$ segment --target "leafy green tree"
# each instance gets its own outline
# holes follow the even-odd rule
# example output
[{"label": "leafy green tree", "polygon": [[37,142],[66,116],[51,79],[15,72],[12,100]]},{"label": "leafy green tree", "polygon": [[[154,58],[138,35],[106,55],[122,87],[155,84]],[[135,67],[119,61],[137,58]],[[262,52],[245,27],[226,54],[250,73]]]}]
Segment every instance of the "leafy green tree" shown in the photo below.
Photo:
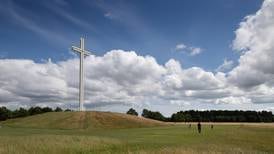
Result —
[{"label": "leafy green tree", "polygon": [[146,109],[143,109],[142,115],[143,117],[152,119],[162,121],[167,121],[167,118],[163,116],[160,112],[156,111],[157,112],[150,111]]},{"label": "leafy green tree", "polygon": [[11,111],[9,110],[5,107],[0,107],[0,121],[3,121],[11,117]]},{"label": "leafy green tree", "polygon": [[59,107],[55,107],[57,108],[53,111],[58,112],[62,112],[63,110]]},{"label": "leafy green tree", "polygon": [[53,112],[52,108],[48,107],[44,107],[43,109],[42,107],[42,112]]},{"label": "leafy green tree", "polygon": [[171,119],[171,121],[176,122],[185,122],[186,121],[185,116],[184,114],[172,114]]},{"label": "leafy green tree", "polygon": [[34,115],[43,113],[42,108],[37,106],[38,107],[33,107],[29,108],[28,113],[29,111],[29,115]]},{"label": "leafy green tree", "polygon": [[67,112],[72,112],[72,110],[70,109],[67,109],[63,111]]},{"label": "leafy green tree", "polygon": [[138,113],[136,112],[137,111],[132,108],[130,108],[127,112],[127,114],[134,115],[134,116],[138,116]]},{"label": "leafy green tree", "polygon": [[29,114],[28,110],[25,109],[21,107],[20,108],[15,110],[15,111],[12,112],[12,118],[24,117],[29,115]]}]

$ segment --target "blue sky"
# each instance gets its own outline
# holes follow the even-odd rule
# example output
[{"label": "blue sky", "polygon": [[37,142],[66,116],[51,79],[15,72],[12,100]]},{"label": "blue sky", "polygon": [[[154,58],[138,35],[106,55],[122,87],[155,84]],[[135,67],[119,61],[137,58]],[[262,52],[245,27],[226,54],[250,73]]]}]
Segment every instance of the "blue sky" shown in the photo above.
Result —
[{"label": "blue sky", "polygon": [[[116,1],[106,1],[102,0],[92,1],[85,0],[79,1],[59,0],[43,1],[23,0],[3,0],[0,5],[1,10],[0,39],[1,44],[0,49],[0,56],[7,58],[21,58],[32,59],[36,61],[50,58],[55,61],[63,60],[72,57],[68,50],[71,45],[77,43],[81,35],[87,38],[87,48],[91,50],[97,55],[102,55],[108,51],[114,49],[133,50],[142,55],[150,55],[156,58],[159,63],[164,63],[171,58],[178,60],[182,63],[184,67],[197,66],[201,67],[207,70],[213,70],[221,64],[225,58],[237,61],[239,55],[232,51],[231,44],[235,36],[234,32],[238,26],[239,22],[248,14],[250,14],[258,10],[262,2],[261,0],[220,0],[201,1],[195,0],[175,0],[171,1],[159,0],[141,1],[137,0],[129,1],[120,0]],[[175,46],[181,43],[189,46],[200,47],[203,51],[200,55],[192,56],[182,52],[174,52]]]},{"label": "blue sky", "polygon": [[70,50],[72,45],[79,45],[80,36],[86,38],[86,48],[94,54],[85,58],[85,107],[89,110],[106,110],[124,112],[129,108],[133,107],[140,111],[144,108],[160,111],[166,115],[182,110],[193,109],[197,110],[218,109],[266,110],[274,111],[274,74],[273,70],[274,62],[274,0],[170,0],[81,0],[77,1],[67,0],[2,0],[0,6],[0,106],[7,106],[11,108],[36,106],[34,105],[70,108],[77,109],[78,95],[78,85],[79,57]]}]

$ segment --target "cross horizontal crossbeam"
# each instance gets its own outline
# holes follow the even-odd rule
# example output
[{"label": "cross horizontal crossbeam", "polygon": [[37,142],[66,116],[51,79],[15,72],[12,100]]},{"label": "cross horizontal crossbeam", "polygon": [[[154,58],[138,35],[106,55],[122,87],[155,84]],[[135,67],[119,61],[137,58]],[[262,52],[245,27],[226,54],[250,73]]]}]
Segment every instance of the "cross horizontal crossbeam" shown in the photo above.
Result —
[{"label": "cross horizontal crossbeam", "polygon": [[91,55],[91,52],[88,51],[75,46],[72,46],[72,50],[76,52],[82,53],[86,56]]}]

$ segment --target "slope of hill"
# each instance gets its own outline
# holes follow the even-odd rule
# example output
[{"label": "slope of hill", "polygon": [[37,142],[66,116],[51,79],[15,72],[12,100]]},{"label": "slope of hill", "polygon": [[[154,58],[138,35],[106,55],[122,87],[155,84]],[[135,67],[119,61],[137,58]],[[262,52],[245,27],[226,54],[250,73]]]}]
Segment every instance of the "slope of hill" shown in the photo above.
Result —
[{"label": "slope of hill", "polygon": [[92,111],[90,112],[52,112],[31,116],[22,118],[12,119],[2,122],[1,125],[13,127],[18,127],[41,128],[46,128],[69,129],[86,129],[107,128],[128,128],[149,127],[167,125],[164,123],[159,121],[147,119],[145,118],[133,116],[125,114],[108,112],[102,112]]}]

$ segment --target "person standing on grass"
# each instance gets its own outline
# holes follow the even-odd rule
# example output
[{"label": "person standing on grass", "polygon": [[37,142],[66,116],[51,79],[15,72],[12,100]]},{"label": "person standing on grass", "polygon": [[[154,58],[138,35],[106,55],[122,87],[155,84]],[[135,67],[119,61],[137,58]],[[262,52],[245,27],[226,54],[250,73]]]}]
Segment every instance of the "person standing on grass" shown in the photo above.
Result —
[{"label": "person standing on grass", "polygon": [[198,133],[201,133],[201,125],[200,120],[197,125],[198,131]]}]

